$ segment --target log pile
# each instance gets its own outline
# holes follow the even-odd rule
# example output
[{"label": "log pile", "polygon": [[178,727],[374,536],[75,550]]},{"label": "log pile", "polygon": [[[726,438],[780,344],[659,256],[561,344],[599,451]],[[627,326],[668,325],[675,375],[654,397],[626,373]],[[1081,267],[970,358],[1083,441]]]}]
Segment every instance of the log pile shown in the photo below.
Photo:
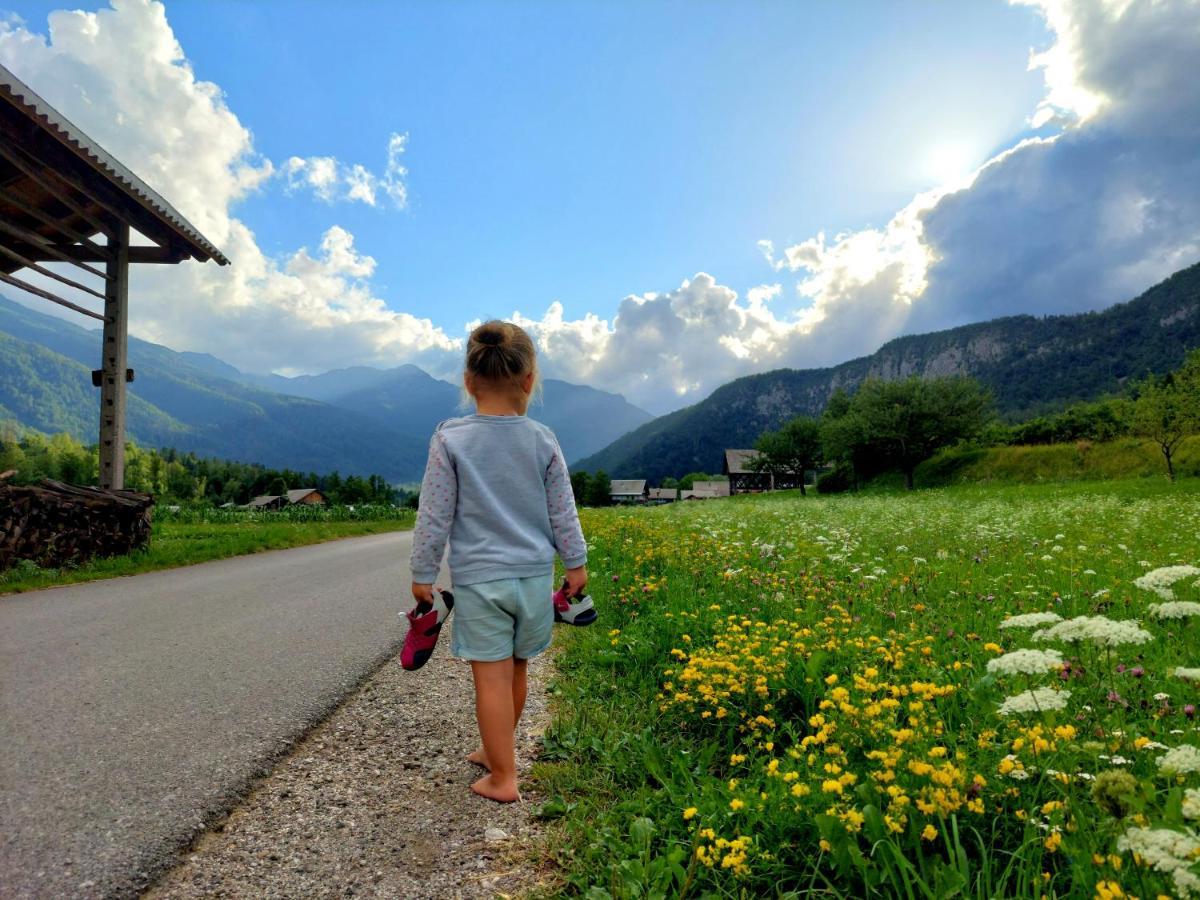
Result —
[{"label": "log pile", "polygon": [[25,558],[44,568],[56,568],[69,563],[78,564],[94,557],[124,554],[149,545],[153,497],[142,493],[75,486],[45,479],[36,485],[19,486],[7,483],[8,473],[0,473],[0,571]]}]

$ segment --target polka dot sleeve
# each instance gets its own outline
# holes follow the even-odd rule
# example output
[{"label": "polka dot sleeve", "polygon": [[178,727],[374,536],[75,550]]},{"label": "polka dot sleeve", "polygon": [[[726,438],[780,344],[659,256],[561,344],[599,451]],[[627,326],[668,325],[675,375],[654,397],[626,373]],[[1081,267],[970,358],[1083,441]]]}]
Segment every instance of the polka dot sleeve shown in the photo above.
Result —
[{"label": "polka dot sleeve", "polygon": [[414,534],[410,567],[414,583],[431,585],[436,580],[456,510],[458,489],[457,476],[440,431],[436,431],[431,440],[428,459],[419,497],[419,508]]},{"label": "polka dot sleeve", "polygon": [[545,483],[548,511],[556,549],[566,568],[574,568],[584,565],[587,560],[586,545],[575,506],[568,468],[560,447],[555,443],[553,456],[545,473]]}]

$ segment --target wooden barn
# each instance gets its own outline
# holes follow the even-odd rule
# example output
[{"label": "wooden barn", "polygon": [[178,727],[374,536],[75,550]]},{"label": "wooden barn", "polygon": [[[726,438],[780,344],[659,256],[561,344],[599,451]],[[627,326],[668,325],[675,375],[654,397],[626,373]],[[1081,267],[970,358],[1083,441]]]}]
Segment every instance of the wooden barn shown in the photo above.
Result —
[{"label": "wooden barn", "polygon": [[278,495],[259,495],[248,502],[247,508],[253,510],[278,510],[284,508],[287,504],[287,497]]},{"label": "wooden barn", "polygon": [[675,502],[679,497],[679,492],[677,488],[655,488],[649,490],[649,502],[654,503],[662,503]]},{"label": "wooden barn", "polygon": [[327,502],[325,496],[318,490],[314,488],[290,489],[286,495],[286,500],[289,505],[295,504],[310,505],[323,505]]},{"label": "wooden barn", "polygon": [[729,478],[729,494],[751,493],[800,488],[804,473],[755,471],[752,464],[761,455],[758,451],[750,449],[726,449],[722,472]]}]

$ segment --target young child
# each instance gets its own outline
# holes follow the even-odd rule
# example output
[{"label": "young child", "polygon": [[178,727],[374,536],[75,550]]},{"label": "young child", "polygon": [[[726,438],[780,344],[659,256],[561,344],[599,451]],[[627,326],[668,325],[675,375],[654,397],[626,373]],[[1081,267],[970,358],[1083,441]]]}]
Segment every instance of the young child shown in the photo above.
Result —
[{"label": "young child", "polygon": [[453,654],[471,662],[482,746],[466,758],[490,771],[471,786],[480,795],[503,803],[520,800],[515,767],[515,732],[526,698],[527,661],[549,647],[555,614],[551,598],[555,552],[563,559],[570,596],[580,595],[587,583],[586,550],[564,457],[552,430],[524,416],[538,379],[535,347],[526,331],[508,322],[488,321],[470,333],[463,381],[477,408],[476,414],[443,422],[432,435],[412,550],[413,595],[419,603],[433,603],[433,587],[448,538],[454,601]]}]

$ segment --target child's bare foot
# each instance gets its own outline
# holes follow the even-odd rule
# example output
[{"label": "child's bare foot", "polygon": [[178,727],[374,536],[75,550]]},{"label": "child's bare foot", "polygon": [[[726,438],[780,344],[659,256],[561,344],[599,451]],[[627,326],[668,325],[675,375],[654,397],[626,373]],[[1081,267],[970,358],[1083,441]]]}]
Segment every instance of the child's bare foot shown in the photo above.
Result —
[{"label": "child's bare foot", "polygon": [[502,803],[509,803],[521,800],[515,779],[507,781],[499,781],[492,773],[479,779],[471,785],[472,791],[486,798]]},{"label": "child's bare foot", "polygon": [[466,760],[474,764],[482,767],[490,771],[490,767],[484,749],[481,747],[466,756]]}]

